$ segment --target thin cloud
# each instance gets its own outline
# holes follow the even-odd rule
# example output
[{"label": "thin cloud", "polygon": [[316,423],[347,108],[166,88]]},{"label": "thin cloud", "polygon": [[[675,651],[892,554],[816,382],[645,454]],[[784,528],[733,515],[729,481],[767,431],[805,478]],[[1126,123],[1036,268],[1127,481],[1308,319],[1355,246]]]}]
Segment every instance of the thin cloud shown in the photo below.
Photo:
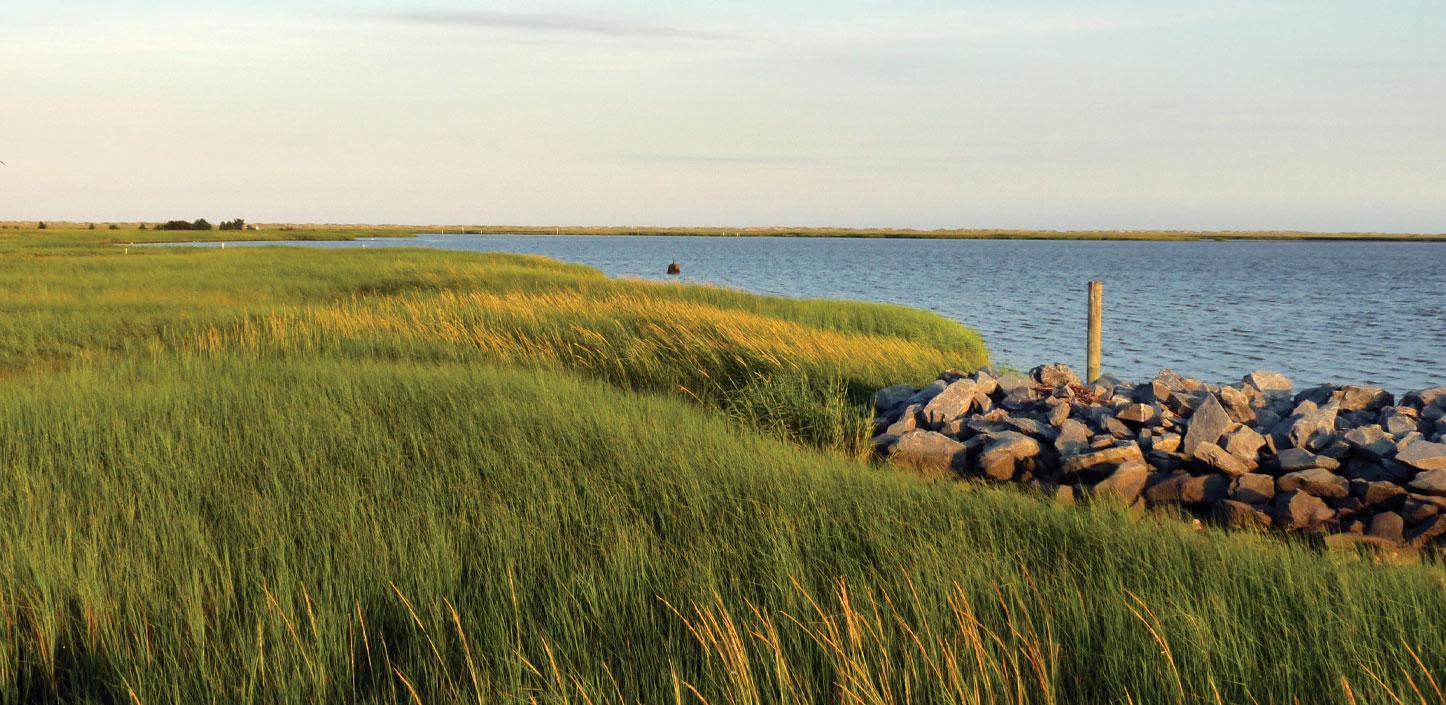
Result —
[{"label": "thin cloud", "polygon": [[380,15],[380,19],[399,23],[464,28],[491,29],[519,32],[547,32],[609,38],[627,38],[673,40],[725,40],[738,39],[732,35],[659,25],[630,24],[590,17],[550,14],[515,13],[491,11],[453,10],[449,11],[402,11]]},{"label": "thin cloud", "polygon": [[789,155],[747,155],[668,153],[622,153],[614,156],[619,160],[637,162],[706,165],[775,166],[794,166],[819,164],[819,160],[813,158]]}]

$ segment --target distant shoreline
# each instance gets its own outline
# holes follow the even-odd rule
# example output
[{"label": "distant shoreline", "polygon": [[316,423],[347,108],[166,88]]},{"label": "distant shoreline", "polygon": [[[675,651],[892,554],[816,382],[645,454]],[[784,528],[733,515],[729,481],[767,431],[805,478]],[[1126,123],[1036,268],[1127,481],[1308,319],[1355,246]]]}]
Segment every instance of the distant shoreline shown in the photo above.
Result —
[{"label": "distant shoreline", "polygon": [[[805,228],[763,227],[740,228],[708,227],[571,226],[429,225],[300,224],[260,223],[259,230],[237,231],[153,231],[148,223],[147,235],[138,239],[170,241],[179,238],[202,240],[338,239],[347,240],[362,237],[403,237],[417,234],[562,235],[738,237],[822,237],[876,239],[1060,240],[1115,241],[1272,241],[1446,242],[1446,234],[1404,234],[1357,232],[1136,230],[1066,230],[967,229]],[[141,222],[116,222],[120,230],[105,233],[111,241],[131,241]],[[90,223],[51,221],[47,231],[88,229]],[[0,228],[25,231],[37,230],[35,221],[0,221]],[[111,223],[100,224],[102,231]]]}]

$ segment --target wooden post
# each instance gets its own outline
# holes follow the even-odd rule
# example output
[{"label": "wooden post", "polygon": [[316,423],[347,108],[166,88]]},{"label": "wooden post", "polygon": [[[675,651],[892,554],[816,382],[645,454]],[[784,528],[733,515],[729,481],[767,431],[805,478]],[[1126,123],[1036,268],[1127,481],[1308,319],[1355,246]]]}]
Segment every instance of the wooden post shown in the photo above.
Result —
[{"label": "wooden post", "polygon": [[1091,384],[1100,377],[1101,371],[1102,306],[1103,300],[1103,282],[1099,280],[1091,280],[1088,286],[1088,329],[1087,352],[1087,374],[1086,381]]}]

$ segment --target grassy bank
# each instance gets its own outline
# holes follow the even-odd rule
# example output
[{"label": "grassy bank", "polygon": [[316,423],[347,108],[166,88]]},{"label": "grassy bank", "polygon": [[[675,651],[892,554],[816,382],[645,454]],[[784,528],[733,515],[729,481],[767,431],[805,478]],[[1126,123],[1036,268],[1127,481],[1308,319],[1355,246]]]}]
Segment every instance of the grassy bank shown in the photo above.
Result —
[{"label": "grassy bank", "polygon": [[713,289],[610,280],[591,270],[537,258],[400,250],[131,250],[0,232],[0,385],[0,701],[129,702],[965,703],[1446,702],[1429,679],[1446,668],[1446,572],[1435,566],[1386,566],[1251,534],[1194,533],[1178,522],[1132,519],[1111,510],[1061,510],[1019,493],[931,482],[857,460],[858,402],[870,388],[987,360],[975,334],[931,314],[875,305],[778,300]]}]

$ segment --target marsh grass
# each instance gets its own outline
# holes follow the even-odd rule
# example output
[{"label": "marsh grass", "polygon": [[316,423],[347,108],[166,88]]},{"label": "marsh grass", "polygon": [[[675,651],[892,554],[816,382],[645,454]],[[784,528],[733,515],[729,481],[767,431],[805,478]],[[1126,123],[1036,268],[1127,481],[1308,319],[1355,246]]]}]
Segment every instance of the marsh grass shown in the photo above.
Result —
[{"label": "marsh grass", "polygon": [[179,251],[121,255],[103,246],[20,242],[0,246],[0,360],[6,368],[0,414],[0,702],[727,703],[1423,703],[1437,705],[1446,651],[1446,573],[1433,564],[1394,567],[1257,534],[1195,533],[1177,521],[1132,518],[1104,507],[1061,510],[1020,492],[930,481],[856,461],[860,390],[984,360],[973,333],[929,314],[886,307],[770,299],[721,290],[609,280],[590,270],[534,258],[416,252]]}]

